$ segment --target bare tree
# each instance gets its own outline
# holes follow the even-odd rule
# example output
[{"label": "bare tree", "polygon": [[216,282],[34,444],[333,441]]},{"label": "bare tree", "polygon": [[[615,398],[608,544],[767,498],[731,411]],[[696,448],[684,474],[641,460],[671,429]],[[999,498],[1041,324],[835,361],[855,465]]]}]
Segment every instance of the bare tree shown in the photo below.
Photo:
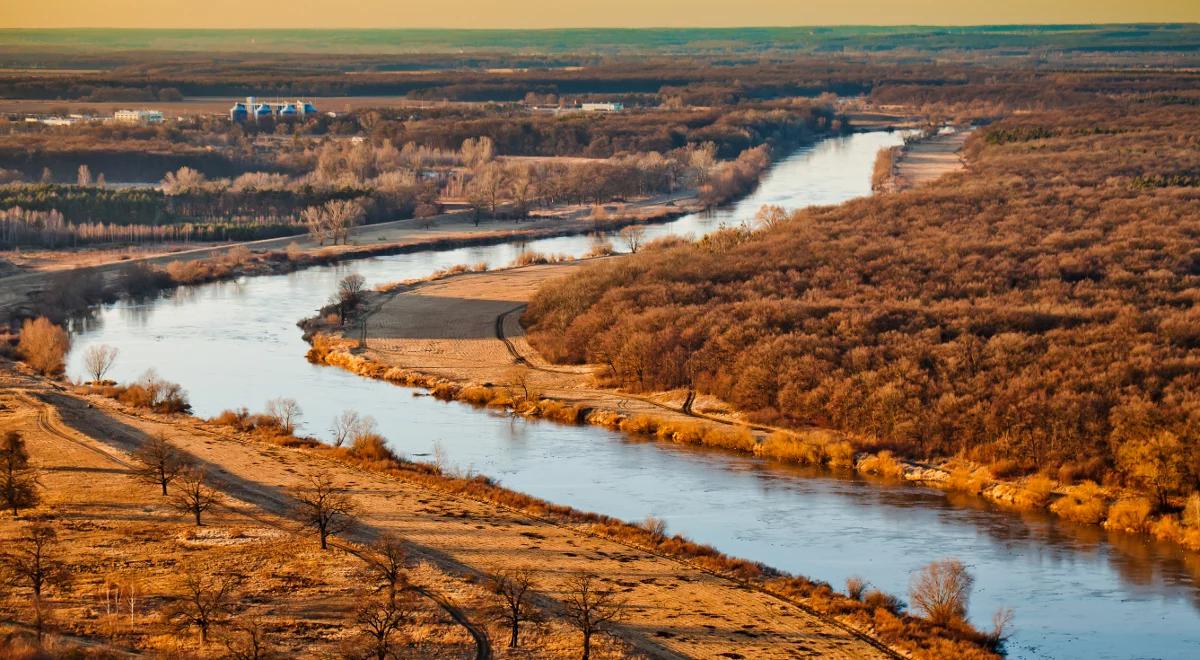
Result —
[{"label": "bare tree", "polygon": [[197,526],[202,526],[202,514],[210,509],[219,502],[220,494],[205,483],[205,473],[202,469],[188,468],[181,471],[176,480],[176,490],[173,501],[175,508],[183,513],[192,515]]},{"label": "bare tree", "polygon": [[325,211],[332,233],[335,246],[339,239],[346,245],[351,230],[362,223],[365,217],[365,212],[362,206],[355,200],[332,200],[325,205]]},{"label": "bare tree", "polygon": [[353,410],[345,410],[334,421],[330,430],[333,436],[333,443],[335,447],[340,447],[347,443],[365,435],[376,432],[377,424],[372,416],[363,416]]},{"label": "bare tree", "polygon": [[639,250],[643,243],[645,234],[645,228],[637,225],[630,225],[621,229],[619,233],[622,241],[630,253],[635,253]]},{"label": "bare tree", "polygon": [[31,367],[44,375],[58,375],[64,370],[65,358],[70,347],[70,338],[65,330],[45,317],[40,317],[34,320],[27,320],[22,324],[17,350],[24,361]]},{"label": "bare tree", "polygon": [[348,313],[356,308],[361,301],[365,287],[365,279],[361,274],[353,273],[344,277],[339,281],[337,291],[334,295],[331,302],[338,307],[339,323],[344,324]]},{"label": "bare tree", "polygon": [[302,411],[297,401],[290,398],[276,398],[267,402],[266,409],[266,414],[274,419],[280,431],[290,436],[295,430]]},{"label": "bare tree", "polygon": [[25,587],[31,590],[35,629],[40,642],[44,633],[46,608],[43,596],[49,587],[64,583],[67,575],[62,564],[56,557],[57,535],[55,529],[47,523],[35,523],[28,526],[21,535],[7,543],[0,559],[8,583],[14,586]]},{"label": "bare tree", "polygon": [[378,660],[386,660],[393,652],[394,643],[393,638],[403,625],[411,619],[414,609],[413,604],[409,598],[376,598],[368,601],[356,614],[356,623],[369,641],[369,653]]},{"label": "bare tree", "polygon": [[323,207],[318,206],[304,208],[301,214],[301,220],[308,230],[310,238],[323,246],[325,241],[329,238],[330,232]]},{"label": "bare tree", "polygon": [[399,592],[407,586],[407,578],[405,568],[407,553],[402,540],[393,534],[383,534],[371,545],[366,552],[359,555],[367,564],[372,573],[376,576],[380,584],[379,590],[386,590],[389,599],[394,600]]},{"label": "bare tree", "polygon": [[268,660],[279,656],[272,648],[264,627],[258,619],[253,617],[247,617],[245,621],[233,626],[233,634],[228,635],[222,640],[225,646],[229,657],[233,660]]},{"label": "bare tree", "polygon": [[568,580],[567,588],[563,601],[566,619],[582,633],[581,660],[589,660],[593,634],[607,629],[622,616],[626,604],[614,591],[598,588],[596,575],[581,573]]},{"label": "bare tree", "polygon": [[529,369],[522,365],[515,365],[509,370],[508,377],[510,394],[513,399],[521,398],[524,401],[532,401],[538,399],[538,394],[531,381]]},{"label": "bare tree", "polygon": [[294,510],[302,525],[318,532],[321,549],[328,549],[328,536],[348,530],[355,524],[358,508],[345,487],[335,484],[331,478],[324,474],[310,476],[308,485],[293,489],[292,494],[296,501]]},{"label": "bare tree", "polygon": [[147,440],[137,449],[134,455],[141,465],[134,472],[135,476],[145,482],[160,486],[162,495],[166,496],[168,492],[168,487],[187,465],[183,455],[173,446],[169,443],[164,433],[160,432]]},{"label": "bare tree", "polygon": [[755,216],[755,225],[762,230],[769,230],[781,225],[788,219],[787,211],[782,207],[775,205],[763,205],[757,212]]},{"label": "bare tree", "polygon": [[955,557],[932,562],[912,577],[909,594],[912,604],[932,622],[942,625],[965,619],[974,579],[964,564]]},{"label": "bare tree", "polygon": [[84,367],[93,384],[102,382],[107,372],[112,368],[118,354],[118,348],[106,345],[93,345],[86,350],[83,356]]},{"label": "bare tree", "polygon": [[91,185],[92,181],[92,175],[89,166],[85,164],[81,164],[78,168],[77,173],[77,185],[80,187],[86,187]]},{"label": "bare tree", "polygon": [[202,566],[194,564],[186,567],[179,586],[180,594],[167,610],[167,618],[182,630],[193,627],[197,630],[200,646],[205,645],[213,629],[225,623],[231,615],[235,599],[235,592],[239,583],[238,576],[230,574],[215,574],[205,570]]},{"label": "bare tree", "polygon": [[6,431],[0,442],[0,495],[4,508],[11,510],[13,517],[17,516],[20,508],[29,508],[36,505],[40,498],[37,488],[39,484],[36,470],[29,464],[29,458],[22,435],[16,431]]},{"label": "bare tree", "polygon": [[530,602],[534,585],[534,572],[528,568],[516,568],[503,571],[493,577],[491,585],[493,592],[500,596],[502,602],[499,612],[499,617],[510,629],[509,648],[518,648],[520,626],[522,622],[535,620],[537,614]]}]

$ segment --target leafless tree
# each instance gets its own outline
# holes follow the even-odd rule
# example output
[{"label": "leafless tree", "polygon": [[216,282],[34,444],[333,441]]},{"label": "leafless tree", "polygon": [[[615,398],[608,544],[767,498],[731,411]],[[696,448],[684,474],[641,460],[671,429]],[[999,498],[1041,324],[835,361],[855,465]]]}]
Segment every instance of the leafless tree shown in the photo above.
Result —
[{"label": "leafless tree", "polygon": [[762,230],[769,230],[781,225],[788,219],[788,213],[784,208],[774,205],[763,205],[757,212],[755,216],[755,225]]},{"label": "leafless tree", "polygon": [[513,399],[519,398],[524,401],[530,401],[538,399],[538,394],[531,382],[529,369],[521,365],[514,365],[509,372],[508,377],[510,393]]},{"label": "leafless tree", "polygon": [[202,525],[202,514],[210,509],[219,502],[220,497],[218,492],[210,487],[205,482],[205,471],[194,467],[182,470],[176,480],[176,488],[173,503],[176,509],[183,513],[192,515],[197,526]]},{"label": "leafless tree", "polygon": [[377,578],[380,585],[380,590],[386,590],[389,599],[394,600],[399,592],[407,586],[407,578],[405,568],[407,553],[402,540],[393,534],[383,534],[360,556],[367,564],[369,569]]},{"label": "leafless tree", "polygon": [[622,241],[630,253],[637,253],[644,241],[645,231],[644,227],[636,225],[630,225],[621,229],[619,233]]},{"label": "leafless tree", "polygon": [[502,571],[492,578],[492,591],[498,595],[502,601],[498,614],[500,619],[510,628],[509,648],[518,648],[520,626],[522,622],[535,620],[537,614],[530,602],[534,585],[534,571],[528,568],[516,568]]},{"label": "leafless tree", "polygon": [[290,398],[276,398],[267,402],[265,414],[274,419],[280,431],[290,436],[295,430],[302,411],[297,401]]},{"label": "leafless tree", "polygon": [[167,441],[166,435],[160,432],[145,441],[133,455],[141,464],[134,472],[135,476],[141,480],[151,484],[159,485],[163,496],[168,495],[168,487],[188,464],[181,453]]},{"label": "leafless tree", "polygon": [[328,536],[345,531],[355,525],[358,508],[345,487],[335,484],[331,478],[323,474],[309,476],[308,484],[292,490],[292,494],[296,501],[294,508],[296,515],[303,526],[313,529],[318,533],[321,549],[328,549]]},{"label": "leafless tree", "polygon": [[35,627],[39,641],[44,633],[46,609],[44,599],[47,588],[64,583],[67,575],[62,563],[57,559],[57,533],[51,525],[44,523],[33,523],[25,528],[21,535],[7,543],[0,557],[7,583],[13,586],[30,588]]},{"label": "leafless tree", "polygon": [[360,608],[356,616],[356,623],[369,641],[369,653],[378,660],[386,660],[393,652],[394,643],[393,638],[403,625],[411,619],[414,609],[411,599],[404,597],[391,599],[387,598],[372,598]]},{"label": "leafless tree", "polygon": [[4,508],[11,510],[13,517],[17,516],[20,509],[35,506],[39,500],[37,471],[29,464],[29,458],[22,435],[16,431],[6,431],[0,442],[0,495]]},{"label": "leafless tree", "polygon": [[84,367],[87,373],[91,378],[91,383],[99,383],[103,381],[105,375],[112,367],[118,354],[118,348],[106,345],[93,345],[86,350],[83,356]]},{"label": "leafless tree", "polygon": [[78,168],[77,173],[77,185],[80,187],[86,187],[91,185],[92,181],[92,175],[89,166],[85,164],[81,164]]},{"label": "leafless tree", "polygon": [[239,579],[237,575],[212,573],[199,565],[194,564],[186,567],[179,586],[180,595],[167,610],[167,618],[181,629],[194,627],[197,631],[201,647],[207,642],[210,634],[215,628],[225,623],[232,614]]},{"label": "leafless tree", "polygon": [[362,300],[362,296],[365,289],[365,278],[356,272],[343,277],[339,282],[337,291],[331,299],[332,304],[337,305],[339,318],[339,322],[344,324],[348,313],[354,310]]},{"label": "leafless tree", "polygon": [[909,594],[912,604],[932,622],[942,625],[965,619],[974,579],[964,564],[955,557],[932,562],[912,577]]},{"label": "leafless tree", "polygon": [[375,420],[370,416],[363,416],[353,410],[345,410],[334,420],[331,430],[333,437],[333,443],[335,447],[341,447],[346,443],[368,434],[376,433],[377,426]]},{"label": "leafless tree", "polygon": [[247,617],[245,621],[233,626],[232,634],[225,636],[223,641],[229,657],[233,660],[268,660],[280,656],[272,648],[264,627],[258,619],[253,617]]},{"label": "leafless tree", "polygon": [[581,660],[589,660],[593,634],[607,629],[622,616],[626,603],[614,591],[598,588],[596,575],[581,573],[568,580],[563,602],[566,619],[582,633]]}]

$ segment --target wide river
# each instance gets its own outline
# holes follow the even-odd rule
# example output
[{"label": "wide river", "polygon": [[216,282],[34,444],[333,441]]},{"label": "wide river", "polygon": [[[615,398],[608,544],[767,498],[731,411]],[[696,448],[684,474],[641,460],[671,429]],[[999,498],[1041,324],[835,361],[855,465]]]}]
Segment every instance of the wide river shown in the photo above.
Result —
[{"label": "wide river", "polygon": [[[80,376],[79,356],[91,344],[104,343],[120,348],[114,378],[129,381],[150,368],[187,388],[196,413],[206,417],[240,405],[260,410],[271,397],[294,397],[304,410],[303,432],[324,437],[332,419],[345,408],[372,415],[396,449],[413,457],[430,457],[436,449],[448,464],[492,476],[506,486],[555,502],[635,521],[651,514],[666,519],[670,529],[734,555],[830,582],[839,589],[848,575],[860,575],[886,591],[905,596],[911,574],[929,561],[953,555],[967,562],[977,579],[971,606],[972,619],[985,628],[999,606],[1015,609],[1015,633],[1009,645],[1010,656],[1034,658],[1200,658],[1200,557],[1136,537],[1055,521],[1041,515],[1004,512],[977,500],[919,487],[795,469],[748,457],[651,443],[594,427],[576,427],[519,419],[457,403],[444,403],[386,383],[307,363],[297,321],[320,308],[345,273],[360,272],[371,284],[421,276],[457,263],[509,264],[522,249],[579,255],[591,245],[587,237],[565,237],[532,242],[398,255],[182,289],[148,302],[122,302],[99,309],[95,321],[76,336],[69,373]],[[837,203],[869,193],[869,177],[877,149],[900,143],[897,134],[875,132],[822,141],[777,163],[754,194],[729,210],[685,217],[650,229],[648,235],[699,234],[750,219],[763,203],[793,208]]]}]

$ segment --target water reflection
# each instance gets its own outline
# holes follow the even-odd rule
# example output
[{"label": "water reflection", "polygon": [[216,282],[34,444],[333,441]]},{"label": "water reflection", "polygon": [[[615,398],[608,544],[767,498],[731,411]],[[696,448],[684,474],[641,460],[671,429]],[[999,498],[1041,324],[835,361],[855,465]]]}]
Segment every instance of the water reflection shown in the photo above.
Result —
[{"label": "water reflection", "polygon": [[[91,343],[111,343],[122,351],[111,377],[129,381],[150,367],[185,386],[199,415],[209,416],[231,407],[261,408],[269,398],[295,397],[304,410],[303,431],[323,437],[331,419],[348,407],[374,416],[398,452],[428,458],[439,445],[449,463],[486,474],[508,486],[552,501],[635,521],[651,514],[666,518],[671,529],[727,552],[840,585],[848,575],[861,574],[886,591],[904,595],[910,574],[926,562],[951,554],[965,559],[978,577],[972,617],[985,626],[998,606],[1015,607],[1017,630],[1011,648],[1016,657],[1200,657],[1196,555],[1090,526],[1075,526],[1034,514],[1013,515],[982,501],[920,487],[814,472],[744,457],[635,440],[610,431],[525,420],[411,394],[411,390],[308,364],[296,321],[319,309],[344,273],[359,272],[372,284],[418,277],[458,263],[508,264],[523,250],[581,255],[591,247],[588,237],[560,237],[529,242],[387,256],[269,276],[185,288],[153,301],[120,303],[99,309],[94,319],[78,324],[69,372],[80,374],[80,355]],[[749,221],[764,202],[793,207],[839,202],[868,192],[870,171],[877,149],[898,143],[898,135],[864,134],[822,143],[776,165],[753,197],[733,207],[648,228],[648,237],[705,233],[720,225]]]}]

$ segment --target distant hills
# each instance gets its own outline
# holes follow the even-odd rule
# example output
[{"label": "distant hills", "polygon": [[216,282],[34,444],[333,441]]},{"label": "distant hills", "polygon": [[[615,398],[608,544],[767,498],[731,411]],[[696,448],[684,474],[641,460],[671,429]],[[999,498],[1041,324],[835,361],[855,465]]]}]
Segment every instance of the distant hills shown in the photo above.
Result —
[{"label": "distant hills", "polygon": [[1114,24],[1110,25],[1014,25],[950,27],[940,26],[741,28],[490,30],[414,29],[308,30],[27,29],[0,29],[0,49],[47,51],[148,51],[385,54],[442,53],[503,51],[536,54],[572,53],[605,55],[644,51],[665,53],[743,54],[777,51],[811,53],[913,51],[1058,51],[1075,52],[1200,51],[1200,24]]}]

